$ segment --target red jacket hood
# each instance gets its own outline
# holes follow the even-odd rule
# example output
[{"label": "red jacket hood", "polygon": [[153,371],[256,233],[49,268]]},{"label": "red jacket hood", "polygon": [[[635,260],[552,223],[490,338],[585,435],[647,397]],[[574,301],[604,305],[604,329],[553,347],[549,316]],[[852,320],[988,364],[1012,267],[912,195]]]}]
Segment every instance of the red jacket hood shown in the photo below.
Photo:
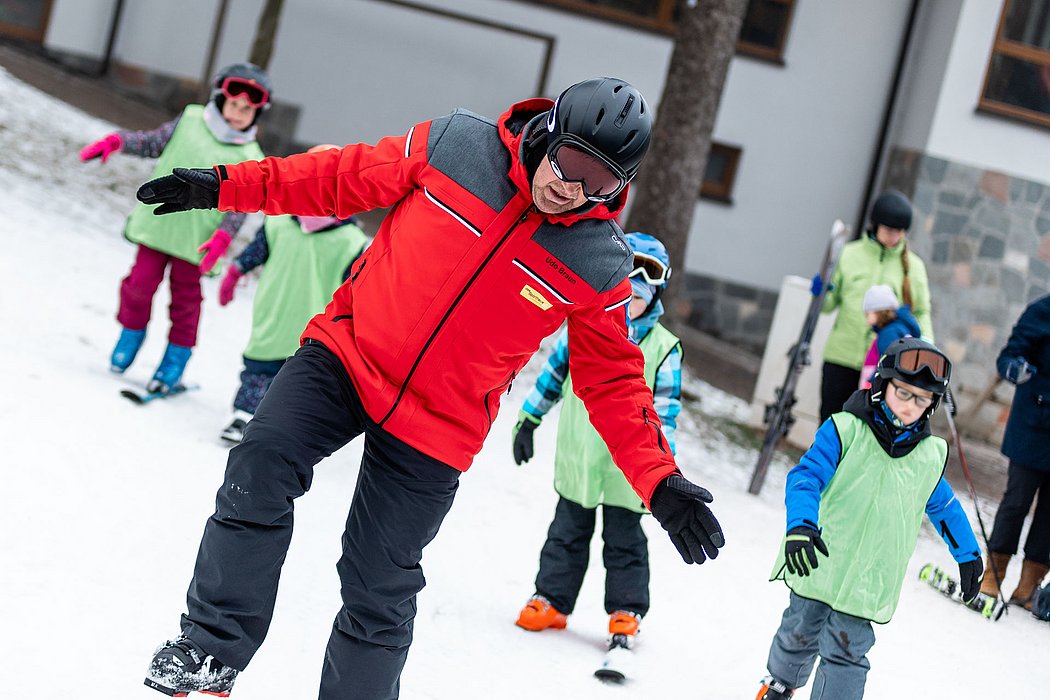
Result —
[{"label": "red jacket hood", "polygon": [[[508,176],[521,192],[531,195],[531,182],[522,158],[522,143],[525,125],[536,116],[550,110],[554,104],[552,100],[545,98],[533,98],[513,104],[498,120],[498,127],[501,138],[511,154],[511,165]],[[569,225],[579,220],[588,219],[616,220],[626,204],[629,185],[612,202],[599,204],[585,212],[570,212],[562,214],[548,214],[547,219],[554,223]]]}]

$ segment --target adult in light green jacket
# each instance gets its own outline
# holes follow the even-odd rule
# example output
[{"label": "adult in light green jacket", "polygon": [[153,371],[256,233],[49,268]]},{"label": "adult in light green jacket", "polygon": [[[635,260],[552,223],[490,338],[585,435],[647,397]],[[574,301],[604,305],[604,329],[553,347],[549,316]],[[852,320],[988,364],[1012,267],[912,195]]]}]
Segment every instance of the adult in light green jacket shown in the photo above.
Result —
[{"label": "adult in light green jacket", "polygon": [[[875,284],[888,285],[903,303],[909,306],[925,338],[933,340],[933,333],[928,279],[923,261],[909,249],[906,234],[912,220],[912,206],[903,194],[890,190],[879,195],[872,207],[869,227],[865,236],[845,246],[826,296],[823,309],[825,313],[838,310],[831,333],[824,348],[820,416],[821,423],[840,409],[858,386],[865,356],[874,339],[874,332],[867,324],[863,308],[863,298],[866,291]],[[814,280],[814,293],[820,293],[819,280]]]}]

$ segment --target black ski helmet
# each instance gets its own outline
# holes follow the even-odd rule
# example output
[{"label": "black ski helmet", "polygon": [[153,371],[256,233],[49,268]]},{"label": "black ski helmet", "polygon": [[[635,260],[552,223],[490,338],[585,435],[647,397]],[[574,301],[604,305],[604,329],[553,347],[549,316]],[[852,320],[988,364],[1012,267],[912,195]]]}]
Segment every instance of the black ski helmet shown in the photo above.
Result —
[{"label": "black ski helmet", "polygon": [[265,91],[266,95],[264,104],[257,110],[256,121],[261,113],[270,108],[273,96],[272,85],[267,72],[257,65],[245,62],[228,65],[221,69],[212,80],[210,97],[220,111],[223,109],[226,98],[222,88],[224,82],[229,78],[240,78],[257,85]]},{"label": "black ski helmet", "polygon": [[650,144],[653,120],[651,111],[639,91],[624,80],[608,77],[598,77],[576,83],[563,91],[548,114],[546,123],[548,135],[547,142],[550,146],[562,135],[574,136],[594,148],[622,170],[628,182],[635,176]]},{"label": "black ski helmet", "polygon": [[873,232],[880,225],[895,229],[906,230],[910,228],[912,220],[912,206],[906,196],[897,190],[887,190],[878,196],[872,206],[870,216]]},{"label": "black ski helmet", "polygon": [[906,337],[893,342],[879,360],[871,389],[871,401],[881,401],[887,382],[894,379],[931,392],[935,398],[930,410],[936,407],[938,400],[946,393],[951,376],[952,364],[945,354],[930,342],[918,338]]}]

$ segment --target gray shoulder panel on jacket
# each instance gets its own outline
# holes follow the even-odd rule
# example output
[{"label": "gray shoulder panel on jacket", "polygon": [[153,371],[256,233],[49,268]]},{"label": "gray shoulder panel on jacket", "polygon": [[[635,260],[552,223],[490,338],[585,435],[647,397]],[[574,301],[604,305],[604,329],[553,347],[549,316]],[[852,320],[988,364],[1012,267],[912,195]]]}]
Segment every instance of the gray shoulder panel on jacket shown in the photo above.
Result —
[{"label": "gray shoulder panel on jacket", "polygon": [[618,226],[610,221],[592,219],[579,221],[568,227],[560,225],[549,224],[541,225],[532,238],[599,293],[603,293],[612,289],[627,277],[634,257]]},{"label": "gray shoulder panel on jacket", "polygon": [[517,190],[508,178],[511,164],[510,154],[501,139],[496,125],[490,120],[463,109],[459,109],[450,114],[432,121],[427,146],[428,164],[446,175],[479,198],[494,210],[499,211],[512,199]]}]

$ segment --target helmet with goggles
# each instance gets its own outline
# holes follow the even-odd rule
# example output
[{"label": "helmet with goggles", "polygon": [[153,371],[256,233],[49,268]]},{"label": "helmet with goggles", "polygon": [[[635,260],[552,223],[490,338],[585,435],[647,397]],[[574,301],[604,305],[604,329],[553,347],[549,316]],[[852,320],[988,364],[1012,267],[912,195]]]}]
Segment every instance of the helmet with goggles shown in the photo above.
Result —
[{"label": "helmet with goggles", "polygon": [[658,239],[646,233],[637,232],[626,234],[625,238],[634,255],[633,267],[629,273],[629,277],[639,276],[649,284],[659,288],[665,286],[671,274],[671,267],[669,257],[665,247]]},{"label": "helmet with goggles", "polygon": [[555,174],[562,180],[581,183],[585,194],[591,202],[606,202],[615,198],[636,174],[649,147],[652,129],[652,114],[641,94],[627,82],[614,78],[602,77],[586,80],[571,86],[562,92],[547,115],[547,155]]},{"label": "helmet with goggles", "polygon": [[907,337],[893,342],[879,360],[875,376],[872,382],[871,397],[873,401],[881,400],[887,383],[894,380],[931,392],[936,400],[946,393],[951,375],[952,366],[950,361],[942,351],[932,344],[919,338]]},{"label": "helmet with goggles", "polygon": [[251,63],[237,63],[225,67],[217,73],[212,82],[211,99],[219,110],[223,109],[226,99],[242,98],[258,110],[257,114],[269,108],[272,100],[272,88],[270,79],[265,70]]}]

